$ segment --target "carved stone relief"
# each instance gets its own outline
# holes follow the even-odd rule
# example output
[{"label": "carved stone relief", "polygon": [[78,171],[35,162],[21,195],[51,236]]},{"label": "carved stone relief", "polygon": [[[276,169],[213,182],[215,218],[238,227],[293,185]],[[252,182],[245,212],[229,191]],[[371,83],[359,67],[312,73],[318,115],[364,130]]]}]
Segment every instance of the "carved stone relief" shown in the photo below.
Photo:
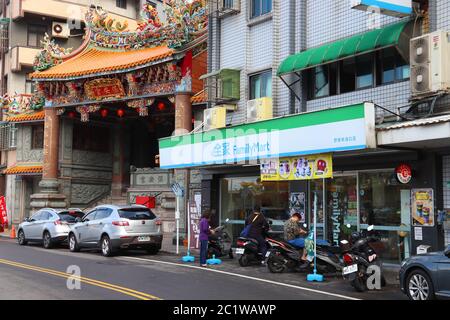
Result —
[{"label": "carved stone relief", "polygon": [[71,199],[71,203],[80,204],[87,204],[89,203],[103,194],[107,192],[111,188],[107,185],[82,184],[78,184],[73,183],[72,186]]},{"label": "carved stone relief", "polygon": [[104,153],[85,151],[77,150],[73,150],[73,163],[76,164],[87,165],[112,168],[112,155],[109,153]]}]

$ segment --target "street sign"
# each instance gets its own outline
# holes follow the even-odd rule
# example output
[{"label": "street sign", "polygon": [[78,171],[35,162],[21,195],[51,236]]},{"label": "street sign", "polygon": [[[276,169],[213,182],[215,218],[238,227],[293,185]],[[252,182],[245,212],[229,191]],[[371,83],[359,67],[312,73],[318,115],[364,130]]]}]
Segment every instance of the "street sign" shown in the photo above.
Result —
[{"label": "street sign", "polygon": [[183,197],[184,195],[185,190],[184,189],[179,183],[176,182],[171,184],[171,188],[174,194],[178,197]]}]

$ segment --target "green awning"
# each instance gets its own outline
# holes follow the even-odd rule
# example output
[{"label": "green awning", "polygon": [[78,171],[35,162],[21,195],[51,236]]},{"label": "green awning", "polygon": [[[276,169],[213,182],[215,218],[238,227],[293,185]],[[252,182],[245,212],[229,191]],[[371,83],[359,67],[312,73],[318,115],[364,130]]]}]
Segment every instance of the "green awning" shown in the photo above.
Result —
[{"label": "green awning", "polygon": [[[338,60],[379,49],[399,45],[406,27],[410,21],[408,20],[378,29],[330,43],[298,53],[288,57],[281,64],[278,70],[278,76],[281,76]],[[408,35],[406,41],[410,39],[412,35]]]}]

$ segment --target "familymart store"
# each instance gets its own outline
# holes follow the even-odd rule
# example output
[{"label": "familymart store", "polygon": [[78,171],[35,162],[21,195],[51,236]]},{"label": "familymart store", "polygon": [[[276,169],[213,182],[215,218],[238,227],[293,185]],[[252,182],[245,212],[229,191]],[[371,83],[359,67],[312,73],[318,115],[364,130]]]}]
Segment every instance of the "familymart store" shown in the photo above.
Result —
[{"label": "familymart store", "polygon": [[397,264],[411,251],[409,236],[411,226],[409,197],[414,184],[410,182],[403,184],[398,180],[394,169],[403,163],[421,167],[423,160],[407,152],[378,150],[376,143],[374,106],[371,102],[290,116],[187,135],[172,137],[160,140],[160,156],[162,169],[200,168],[202,173],[202,207],[216,211],[214,223],[218,224],[229,218],[231,222],[230,230],[236,238],[243,228],[245,219],[256,205],[260,206],[267,218],[273,221],[273,229],[282,232],[283,222],[294,212],[300,212],[308,224],[312,219],[314,193],[318,195],[318,234],[335,243],[350,232],[344,225],[351,224],[353,230],[365,228],[373,223],[383,236],[383,259]]}]

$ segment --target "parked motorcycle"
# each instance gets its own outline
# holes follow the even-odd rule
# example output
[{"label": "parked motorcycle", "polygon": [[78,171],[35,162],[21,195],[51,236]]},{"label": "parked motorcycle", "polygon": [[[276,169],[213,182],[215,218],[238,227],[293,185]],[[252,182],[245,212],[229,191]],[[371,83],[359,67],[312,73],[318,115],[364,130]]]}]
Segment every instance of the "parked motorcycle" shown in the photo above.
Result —
[{"label": "parked motorcycle", "polygon": [[228,255],[229,258],[232,259],[234,258],[232,247],[232,240],[230,236],[226,230],[226,225],[229,221],[229,219],[225,219],[225,224],[214,229],[214,233],[209,236],[208,243],[208,257],[209,259],[214,256],[217,258],[223,257]]},{"label": "parked motorcycle", "polygon": [[[367,227],[367,231],[353,232],[351,235],[351,244],[346,240],[341,240],[341,246],[343,253],[343,260],[346,266],[343,268],[342,273],[345,279],[349,280],[351,284],[359,293],[367,290],[367,280],[371,274],[367,272],[368,268],[373,265],[378,266],[381,271],[382,264],[378,257],[378,255],[370,244],[381,240],[373,233],[374,225]],[[381,286],[385,286],[386,282],[383,274],[381,272],[381,277],[380,282]]]},{"label": "parked motorcycle", "polygon": [[261,253],[260,254],[258,249],[259,245],[257,240],[252,238],[246,238],[242,237],[238,238],[236,243],[237,245],[235,253],[240,256],[239,261],[240,267],[246,267],[253,264],[254,265],[259,264],[263,261],[268,257],[270,253],[270,249],[277,241],[273,239],[269,231],[266,237],[266,244],[269,249],[264,257]]},{"label": "parked motorcycle", "polygon": [[[308,261],[304,261],[300,258],[302,257],[304,248],[298,248],[285,241],[273,241],[269,256],[268,255],[267,265],[271,273],[282,273],[287,270],[291,270],[301,272],[312,272],[314,266],[313,264],[313,256],[308,256]],[[316,247],[316,258],[317,270],[319,273],[328,274],[342,271],[344,265],[336,254],[340,252],[340,247],[333,247],[325,241],[319,243],[319,240]],[[313,231],[311,230],[308,237],[313,238]]]}]

